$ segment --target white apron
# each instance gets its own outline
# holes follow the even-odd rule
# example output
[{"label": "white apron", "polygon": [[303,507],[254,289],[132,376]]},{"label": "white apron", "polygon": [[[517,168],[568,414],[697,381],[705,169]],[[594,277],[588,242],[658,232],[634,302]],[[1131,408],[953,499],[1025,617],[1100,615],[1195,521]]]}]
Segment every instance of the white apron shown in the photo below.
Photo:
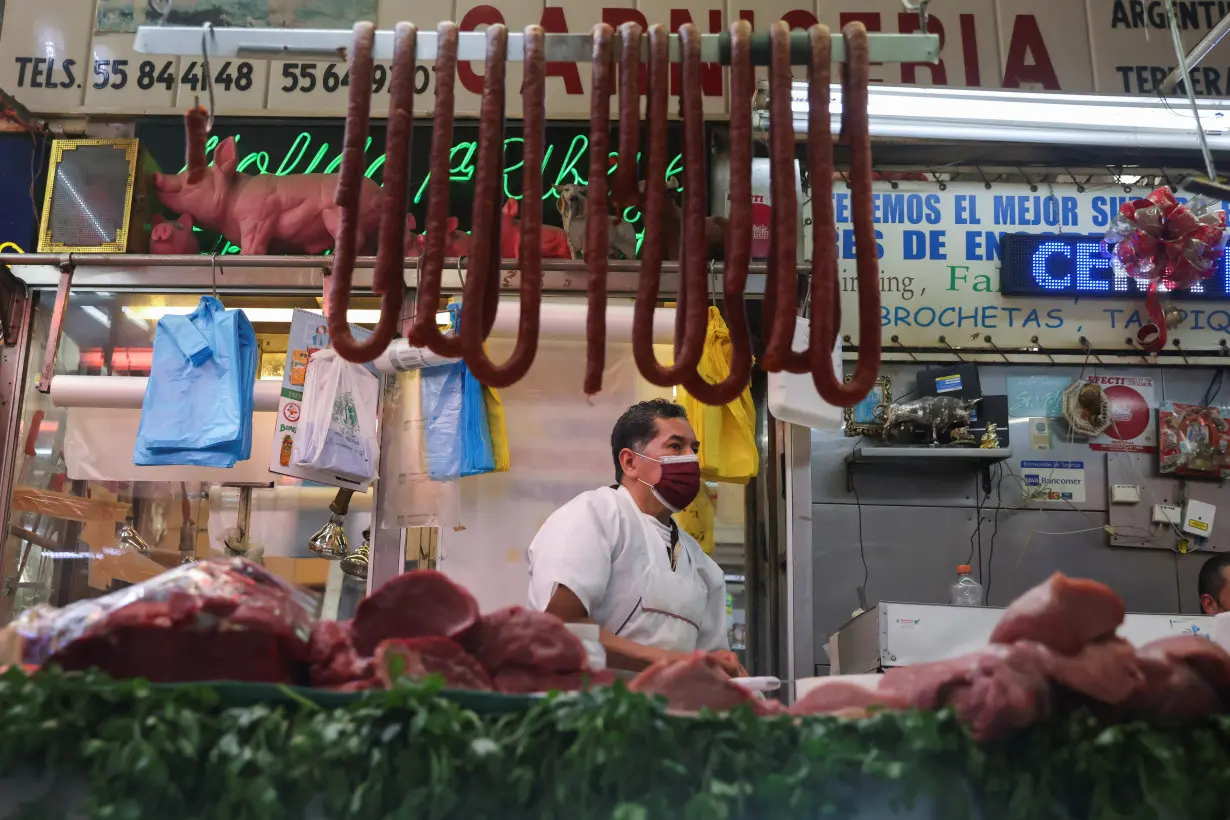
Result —
[{"label": "white apron", "polygon": [[[688,550],[680,545],[676,570],[671,569],[668,551],[669,541],[662,528],[651,518],[642,513],[627,492],[619,492],[619,503],[643,531],[634,535],[647,551],[648,567],[641,577],[631,610],[616,614],[605,627],[616,635],[638,643],[676,652],[693,652],[697,647],[700,628],[706,609],[708,590]],[[633,590],[621,590],[619,595],[632,597]]]}]

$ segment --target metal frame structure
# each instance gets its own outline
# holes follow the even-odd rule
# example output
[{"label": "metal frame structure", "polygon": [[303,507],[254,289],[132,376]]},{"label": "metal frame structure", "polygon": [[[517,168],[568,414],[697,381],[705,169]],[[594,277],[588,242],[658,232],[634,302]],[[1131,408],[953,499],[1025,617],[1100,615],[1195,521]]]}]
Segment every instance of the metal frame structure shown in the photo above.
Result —
[{"label": "metal frame structure", "polygon": [[[345,60],[354,38],[351,30],[252,28],[225,28],[146,25],[138,27],[133,48],[139,53],[175,56],[247,57],[280,59],[291,55]],[[938,63],[941,39],[936,34],[894,34],[870,33],[868,39],[871,62]],[[593,58],[593,37],[588,34],[547,33],[545,40],[545,58],[552,62],[590,62]],[[701,34],[701,56],[703,62],[729,64],[730,34]],[[485,60],[487,49],[484,32],[460,32],[457,55],[458,61]],[[416,59],[419,63],[436,59],[438,36],[434,31],[420,30],[416,38]],[[392,60],[394,31],[376,31],[372,57],[377,60]],[[795,32],[792,36],[792,60],[796,65],[807,64],[810,48],[807,32]],[[759,34],[752,37],[752,58],[755,65],[769,65],[769,34]],[[523,33],[509,32],[507,60],[516,63],[523,59]],[[840,32],[832,34],[832,60],[845,61],[845,42]],[[678,35],[670,35],[670,59],[678,63],[681,54]],[[648,43],[643,45],[644,56],[648,55]]]},{"label": "metal frame structure", "polygon": [[[8,550],[12,492],[15,483],[21,424],[33,318],[33,299],[24,284],[7,271],[0,269],[0,318],[3,322],[3,346],[0,350],[0,421],[2,425],[0,445],[0,522],[3,528],[0,537],[0,586],[7,583],[17,552]],[[7,623],[11,616],[12,596],[0,588],[0,624]]]}]

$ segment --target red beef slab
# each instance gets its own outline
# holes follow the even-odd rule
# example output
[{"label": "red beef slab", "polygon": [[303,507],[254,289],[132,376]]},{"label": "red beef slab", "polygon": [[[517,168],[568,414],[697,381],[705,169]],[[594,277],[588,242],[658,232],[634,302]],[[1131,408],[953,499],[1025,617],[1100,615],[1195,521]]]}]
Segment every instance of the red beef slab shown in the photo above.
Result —
[{"label": "red beef slab", "polygon": [[447,638],[437,637],[384,640],[377,648],[374,661],[376,676],[386,688],[391,688],[399,677],[423,678],[436,673],[444,678],[447,688],[489,691],[493,688],[491,679],[476,659],[471,656],[457,643]]},{"label": "red beef slab", "polygon": [[602,670],[595,672],[549,672],[515,666],[505,666],[496,671],[491,677],[495,690],[507,694],[531,694],[555,691],[568,692],[599,686],[609,686],[615,682],[615,674],[609,670]]},{"label": "red beef slab", "polygon": [[1087,643],[1112,636],[1124,619],[1125,607],[1119,596],[1103,584],[1088,579],[1073,579],[1056,572],[1045,582],[1025,592],[1006,609],[991,636],[992,644],[1009,644],[1019,641],[1034,641],[1062,654],[1074,655]]},{"label": "red beef slab", "polygon": [[578,672],[587,669],[587,657],[582,643],[557,616],[514,606],[485,615],[471,633],[463,637],[462,642],[489,672],[493,673],[507,666],[512,666],[548,672]]},{"label": "red beef slab", "polygon": [[1206,680],[1217,691],[1230,694],[1230,655],[1222,647],[1210,640],[1193,635],[1180,635],[1156,640],[1140,648],[1139,652],[1141,656],[1161,658],[1168,661],[1185,663]]},{"label": "red beef slab", "polygon": [[682,711],[697,711],[704,708],[716,711],[728,710],[743,704],[755,704],[757,699],[751,692],[734,683],[718,663],[707,654],[699,652],[688,658],[667,663],[662,666],[654,665],[644,671],[630,682],[628,689],[650,695],[660,695],[666,698],[671,709]]},{"label": "red beef slab", "polygon": [[826,714],[839,714],[854,711],[863,712],[874,707],[886,710],[898,711],[910,708],[909,698],[906,693],[890,689],[882,689],[879,684],[883,681],[883,676],[833,676],[820,681],[815,687],[791,706],[789,713],[797,715]]},{"label": "red beef slab", "polygon": [[1225,708],[1224,700],[1208,681],[1185,662],[1166,659],[1159,654],[1147,654],[1142,651],[1140,659],[1146,682],[1123,706],[1127,713],[1167,723],[1186,722],[1222,712]]},{"label": "red beef slab", "polygon": [[349,624],[330,620],[321,620],[313,624],[309,648],[309,676],[312,687],[335,688],[370,680],[373,675],[371,659],[359,656],[353,646]]},{"label": "red beef slab", "polygon": [[394,638],[442,637],[456,639],[475,625],[479,618],[478,605],[470,593],[439,572],[432,570],[416,570],[393,578],[359,603],[352,625],[354,647],[362,655],[371,656],[382,641]]}]

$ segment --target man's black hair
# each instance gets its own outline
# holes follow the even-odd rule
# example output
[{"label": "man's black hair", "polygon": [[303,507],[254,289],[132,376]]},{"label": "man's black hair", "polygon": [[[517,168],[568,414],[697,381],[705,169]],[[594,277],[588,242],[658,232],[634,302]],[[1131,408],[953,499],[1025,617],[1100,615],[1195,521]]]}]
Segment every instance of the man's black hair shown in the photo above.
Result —
[{"label": "man's black hair", "polygon": [[682,406],[664,398],[659,398],[638,403],[629,407],[614,425],[611,436],[611,444],[616,476],[616,484],[622,482],[623,473],[620,464],[619,456],[624,448],[639,451],[657,435],[657,419],[666,419],[687,418],[686,410]]},{"label": "man's black hair", "polygon": [[1227,582],[1224,570],[1230,566],[1230,553],[1217,553],[1205,561],[1200,571],[1198,581],[1198,596],[1208,594],[1220,603],[1220,596]]}]

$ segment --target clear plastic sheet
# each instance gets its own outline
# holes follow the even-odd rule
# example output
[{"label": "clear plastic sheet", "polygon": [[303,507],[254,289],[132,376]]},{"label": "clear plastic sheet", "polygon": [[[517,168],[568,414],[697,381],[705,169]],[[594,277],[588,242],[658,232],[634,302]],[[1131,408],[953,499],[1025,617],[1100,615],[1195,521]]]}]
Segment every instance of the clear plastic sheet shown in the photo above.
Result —
[{"label": "clear plastic sheet", "polygon": [[116,624],[132,625],[169,626],[187,617],[188,629],[200,632],[255,630],[283,633],[306,649],[316,605],[314,597],[273,575],[263,567],[240,558],[206,560],[172,569],[154,578],[98,598],[79,601],[61,609],[39,605],[20,615],[12,625],[24,641],[24,663],[43,664],[75,641],[91,637]]}]

